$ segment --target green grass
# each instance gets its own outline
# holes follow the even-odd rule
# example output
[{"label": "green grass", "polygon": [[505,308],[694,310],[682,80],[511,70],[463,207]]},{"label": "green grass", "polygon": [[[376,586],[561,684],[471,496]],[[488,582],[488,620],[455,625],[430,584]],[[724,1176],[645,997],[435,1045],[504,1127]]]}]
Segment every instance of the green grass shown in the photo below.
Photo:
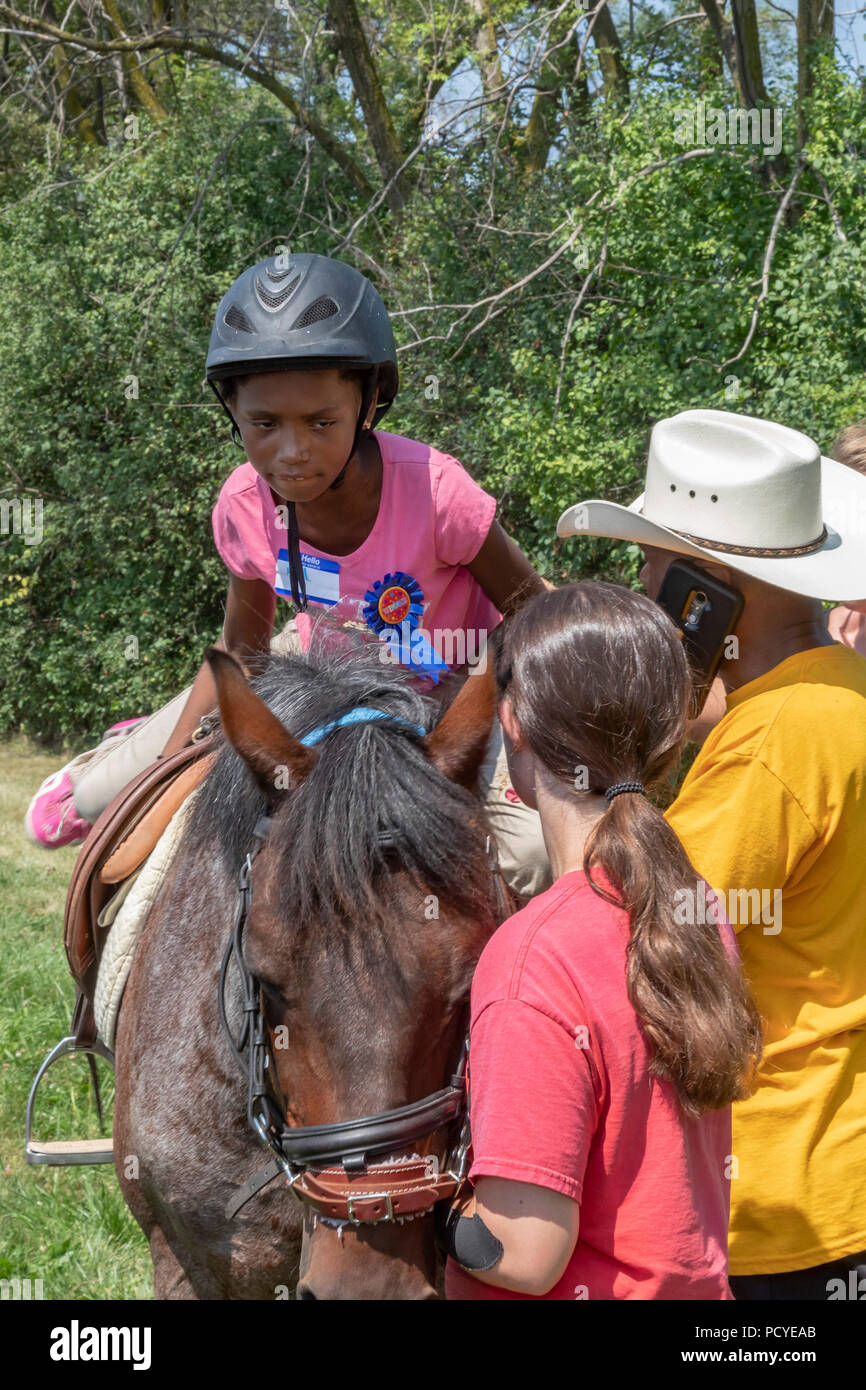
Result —
[{"label": "green grass", "polygon": [[[20,739],[0,744],[0,1073],[0,1278],[42,1278],[45,1299],[152,1299],[151,1267],[147,1243],[124,1203],[112,1166],[52,1168],[27,1166],[24,1156],[24,1115],[29,1086],[46,1051],[68,1032],[74,993],[62,942],[63,907],[77,847],[48,851],[31,844],[23,829],[23,815],[30,798],[42,779],[72,755],[45,755]],[[65,1058],[52,1069],[41,1085],[33,1135],[37,1139],[98,1137],[99,1130],[84,1058]],[[99,1063],[109,1133],[113,1092],[110,1069]]]}]

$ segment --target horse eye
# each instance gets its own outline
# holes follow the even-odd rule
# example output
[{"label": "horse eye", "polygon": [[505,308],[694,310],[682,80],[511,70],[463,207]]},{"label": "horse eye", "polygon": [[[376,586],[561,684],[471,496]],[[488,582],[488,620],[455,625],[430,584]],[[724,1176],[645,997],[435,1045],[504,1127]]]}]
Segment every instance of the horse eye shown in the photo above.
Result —
[{"label": "horse eye", "polygon": [[291,997],[286,994],[284,987],[268,980],[258,979],[264,993],[277,1005],[285,1011],[297,1008],[297,997]]},{"label": "horse eye", "polygon": [[264,992],[273,998],[282,1001],[284,997],[279,986],[268,980],[257,977],[260,985]]}]

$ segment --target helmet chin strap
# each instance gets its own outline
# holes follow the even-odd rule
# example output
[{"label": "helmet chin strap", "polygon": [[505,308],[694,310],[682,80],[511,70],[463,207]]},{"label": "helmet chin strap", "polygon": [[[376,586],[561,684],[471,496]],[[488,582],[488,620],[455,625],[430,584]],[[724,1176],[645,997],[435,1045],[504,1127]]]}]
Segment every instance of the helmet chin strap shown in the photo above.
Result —
[{"label": "helmet chin strap", "polygon": [[344,482],[346,470],[360,443],[369,436],[369,429],[365,428],[364,423],[371,407],[377,386],[378,370],[372,370],[368,375],[368,379],[362,393],[362,400],[351,450],[345,464],[330,486],[332,490],[338,489]]},{"label": "helmet chin strap", "polygon": [[[300,549],[300,542],[295,505],[294,501],[287,501],[287,548],[289,560],[290,584],[293,605],[297,612],[305,612],[308,606],[307,594]],[[329,490],[337,490],[344,483],[346,471],[361,442],[368,437],[370,432],[364,423],[371,407],[377,386],[378,370],[374,369],[369,372],[362,395],[362,400],[352,445],[345,463],[333,482],[329,486]],[[209,381],[216,397],[231,423],[232,440],[237,446],[243,448],[238,425],[214,383]]]}]

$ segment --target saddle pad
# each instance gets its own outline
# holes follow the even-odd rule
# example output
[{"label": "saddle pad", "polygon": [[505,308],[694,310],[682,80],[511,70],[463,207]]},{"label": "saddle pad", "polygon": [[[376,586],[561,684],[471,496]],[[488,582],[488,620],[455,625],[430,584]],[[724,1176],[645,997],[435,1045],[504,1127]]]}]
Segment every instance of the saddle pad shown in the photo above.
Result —
[{"label": "saddle pad", "polygon": [[[82,845],[71,876],[64,915],[64,943],[72,975],[84,996],[92,997],[104,936],[96,927],[98,916],[116,890],[113,884],[104,884],[98,873],[118,844],[162,797],[163,793],[179,772],[189,764],[201,762],[203,774],[209,769],[214,737],[210,735],[195,744],[189,744],[167,758],[157,760],[123,788],[96,821]],[[154,834],[150,847],[156,844],[159,834]]]},{"label": "saddle pad", "polygon": [[139,870],[131,887],[126,893],[115,916],[101,955],[94,997],[94,1014],[99,1035],[108,1047],[113,1050],[117,1016],[139,938],[150,909],[168,874],[199,793],[198,787],[176,811],[153,850]]},{"label": "saddle pad", "polygon": [[99,913],[96,924],[106,932],[112,926],[122,904],[132,888],[141,871],[140,867],[121,884]]}]

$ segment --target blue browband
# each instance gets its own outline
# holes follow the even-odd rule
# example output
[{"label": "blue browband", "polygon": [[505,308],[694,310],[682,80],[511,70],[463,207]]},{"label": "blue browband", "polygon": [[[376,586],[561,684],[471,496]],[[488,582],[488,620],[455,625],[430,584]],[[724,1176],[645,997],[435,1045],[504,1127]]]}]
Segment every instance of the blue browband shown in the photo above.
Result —
[{"label": "blue browband", "polygon": [[395,715],[373,708],[357,707],[338,719],[318,727],[299,740],[304,746],[311,746],[319,742],[326,734],[339,727],[353,724],[386,720],[406,726],[423,737],[426,733],[425,728]]}]

